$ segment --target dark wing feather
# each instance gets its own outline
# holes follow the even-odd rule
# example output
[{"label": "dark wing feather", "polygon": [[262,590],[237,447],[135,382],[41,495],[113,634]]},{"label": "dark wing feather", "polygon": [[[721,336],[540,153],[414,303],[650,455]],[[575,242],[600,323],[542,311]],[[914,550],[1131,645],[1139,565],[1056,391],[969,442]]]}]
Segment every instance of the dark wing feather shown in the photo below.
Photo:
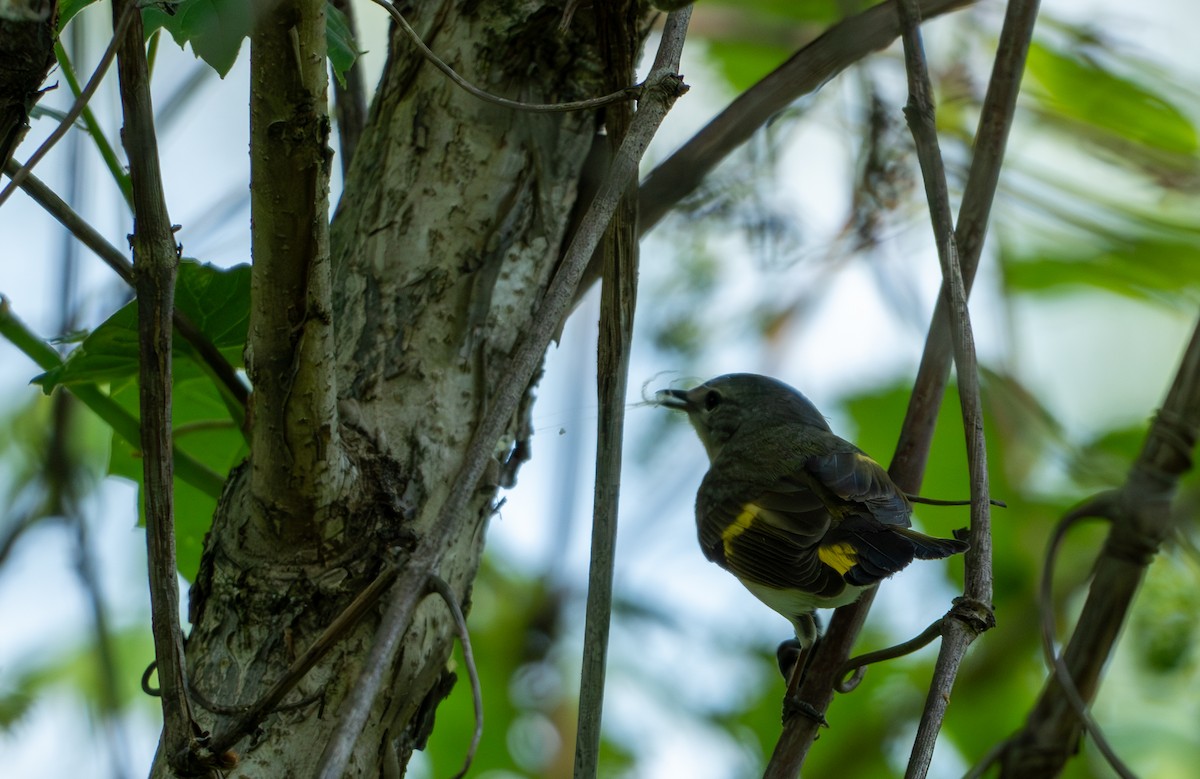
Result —
[{"label": "dark wing feather", "polygon": [[866,587],[894,574],[917,558],[936,559],[964,550],[966,545],[959,541],[932,538],[910,529],[911,504],[879,464],[843,441],[845,448],[808,458],[794,474],[773,480],[768,484],[745,482],[734,483],[709,473],[697,497],[697,522],[704,555],[739,577],[768,587],[802,590],[825,598],[841,593],[846,583]]},{"label": "dark wing feather", "polygon": [[[829,525],[828,512],[810,507],[806,499],[800,498],[800,515],[789,515],[778,510],[765,508],[762,496],[751,498],[754,493],[739,494],[735,491],[707,489],[702,485],[697,504],[697,517],[701,546],[707,558],[744,580],[776,589],[794,589],[824,597],[838,595],[845,587],[841,574],[821,561],[818,555],[818,546]],[[781,505],[777,495],[765,499],[777,508]],[[802,532],[793,532],[793,526]]]},{"label": "dark wing feather", "polygon": [[804,469],[828,495],[829,508],[835,515],[867,513],[883,525],[910,527],[911,505],[903,493],[892,481],[882,466],[860,451],[852,448],[811,457],[805,462]]}]

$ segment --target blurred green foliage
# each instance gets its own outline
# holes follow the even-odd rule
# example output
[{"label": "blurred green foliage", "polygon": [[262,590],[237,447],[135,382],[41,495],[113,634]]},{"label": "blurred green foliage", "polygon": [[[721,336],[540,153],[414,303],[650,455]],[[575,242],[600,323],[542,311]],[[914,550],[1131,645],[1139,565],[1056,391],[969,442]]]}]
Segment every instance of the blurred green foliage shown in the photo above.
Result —
[{"label": "blurred green foliage", "polygon": [[[1094,28],[1047,17],[1034,44],[1012,144],[993,216],[993,253],[1000,317],[1085,296],[1099,318],[1113,297],[1192,316],[1200,296],[1200,162],[1194,113],[1198,92],[1169,67],[1103,38]],[[851,154],[843,230],[824,244],[796,225],[804,220],[761,194],[775,183],[784,145],[818,116],[792,109],[717,171],[659,230],[673,255],[669,273],[646,268],[639,334],[658,362],[703,378],[721,349],[743,349],[748,361],[802,337],[840,273],[865,269],[857,284],[879,284],[884,305],[915,308],[882,262],[881,246],[913,226],[928,232],[921,192],[912,187],[914,159],[903,134],[870,127],[871,102],[898,123],[903,67],[893,49],[842,77],[854,87],[805,98],[805,108],[835,101]],[[1141,445],[1152,408],[1126,409],[1125,419],[1084,433],[1068,429],[1023,379],[1023,353],[1012,346],[983,367],[991,494],[1009,505],[993,512],[996,628],[976,643],[961,670],[937,758],[951,773],[972,763],[1019,726],[1047,677],[1036,633],[1036,598],[1046,541],[1059,517],[1086,494],[1118,484]],[[484,695],[486,725],[473,776],[570,776],[577,674],[572,628],[580,598],[555,577],[488,556],[476,580],[469,622]],[[1192,476],[1177,499],[1179,536],[1151,567],[1095,708],[1115,747],[1145,777],[1190,777],[1200,757],[1196,690],[1200,684],[1200,575],[1195,542],[1200,493]],[[648,594],[621,590],[618,578],[615,635],[661,634],[741,657],[739,693],[704,705],[691,704],[665,670],[646,665],[636,648],[615,646],[610,680],[635,684],[687,727],[726,740],[749,777],[760,771],[778,736],[781,686],[770,643],[712,626],[683,625]],[[807,767],[811,776],[898,776],[920,713],[935,651],[871,667],[857,691],[837,697]],[[856,3],[760,0],[738,4],[701,1],[692,30],[731,93],[745,90]],[[941,104],[938,121],[953,186],[962,186],[977,120],[998,25],[995,16],[969,9],[942,23],[955,47],[928,47]],[[222,476],[245,455],[245,446],[215,386],[180,343],[173,413],[180,447]],[[134,314],[128,305],[90,332],[63,365],[39,380],[48,391],[58,384],[99,386],[136,417]],[[249,301],[248,271],[183,264],[178,303],[239,367]],[[43,500],[48,399],[38,396],[17,407],[0,429],[8,529],[20,508]],[[848,393],[839,408],[854,429],[840,431],[883,462],[894,446],[912,384],[907,370]],[[87,643],[29,660],[0,695],[0,727],[11,728],[53,685],[93,697]],[[247,13],[219,19],[220,1],[187,0],[170,19],[152,7],[145,12],[224,75],[238,57]],[[460,649],[450,663],[460,680],[441,707],[425,753],[432,776],[448,775],[460,767],[475,722]],[[953,388],[943,404],[921,493],[946,500],[967,498],[964,434]],[[1060,637],[1070,628],[1105,528],[1096,524],[1073,530],[1055,571],[1055,608]],[[81,414],[77,463],[95,475],[106,472],[141,480],[135,449]],[[180,571],[191,576],[216,498],[177,483]],[[679,446],[678,423],[659,417],[631,435],[641,470],[661,466],[666,447]],[[603,776],[643,775],[644,744],[613,732],[604,741]],[[917,522],[932,533],[945,534],[967,522],[967,509],[920,507]],[[138,668],[149,657],[148,633],[138,626],[118,635],[124,668]],[[358,48],[331,14],[331,59],[340,74]],[[1088,741],[1082,757],[1068,765],[1067,777],[1110,776]],[[872,618],[858,648],[865,652],[903,639]],[[961,585],[961,562],[923,566],[949,593]],[[916,616],[933,619],[948,604],[913,601]],[[696,652],[687,674],[720,674]],[[144,700],[122,676],[122,702]],[[90,0],[62,3],[64,22]],[[844,353],[869,348],[846,337]]]}]

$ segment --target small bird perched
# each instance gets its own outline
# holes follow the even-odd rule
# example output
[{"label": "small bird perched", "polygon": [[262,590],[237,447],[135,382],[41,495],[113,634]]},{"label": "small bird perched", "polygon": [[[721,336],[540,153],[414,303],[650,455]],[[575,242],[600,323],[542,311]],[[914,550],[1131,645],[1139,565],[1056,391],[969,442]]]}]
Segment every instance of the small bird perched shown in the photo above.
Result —
[{"label": "small bird perched", "polygon": [[941,559],[968,549],[964,541],[930,537],[911,529],[912,505],[903,491],[892,482],[885,469],[852,444],[834,434],[815,406],[798,391],[772,378],[754,374],[729,374],[712,379],[690,390],[663,389],[656,394],[658,404],[686,411],[711,461],[695,500],[699,541],[706,558],[734,574],[757,598],[792,622],[802,650],[810,647],[819,635],[813,612],[852,603],[865,589],[903,569],[914,559]]}]

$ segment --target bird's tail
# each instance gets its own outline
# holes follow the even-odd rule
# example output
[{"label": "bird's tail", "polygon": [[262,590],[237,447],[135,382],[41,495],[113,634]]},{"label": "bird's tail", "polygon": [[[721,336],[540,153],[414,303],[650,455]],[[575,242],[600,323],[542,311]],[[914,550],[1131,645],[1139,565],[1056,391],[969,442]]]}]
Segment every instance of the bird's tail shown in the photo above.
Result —
[{"label": "bird's tail", "polygon": [[940,559],[964,552],[969,548],[969,544],[963,540],[938,538],[926,535],[910,528],[891,528],[897,533],[905,537],[913,544],[914,554],[917,559],[929,560]]}]

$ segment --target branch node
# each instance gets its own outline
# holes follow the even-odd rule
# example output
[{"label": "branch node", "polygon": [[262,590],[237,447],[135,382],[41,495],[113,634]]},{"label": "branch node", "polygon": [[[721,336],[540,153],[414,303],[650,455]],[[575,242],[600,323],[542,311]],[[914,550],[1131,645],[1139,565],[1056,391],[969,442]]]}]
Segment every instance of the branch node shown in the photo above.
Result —
[{"label": "branch node", "polygon": [[992,605],[964,596],[959,596],[954,599],[952,607],[948,615],[967,625],[977,636],[995,627],[996,623],[994,609]]}]

